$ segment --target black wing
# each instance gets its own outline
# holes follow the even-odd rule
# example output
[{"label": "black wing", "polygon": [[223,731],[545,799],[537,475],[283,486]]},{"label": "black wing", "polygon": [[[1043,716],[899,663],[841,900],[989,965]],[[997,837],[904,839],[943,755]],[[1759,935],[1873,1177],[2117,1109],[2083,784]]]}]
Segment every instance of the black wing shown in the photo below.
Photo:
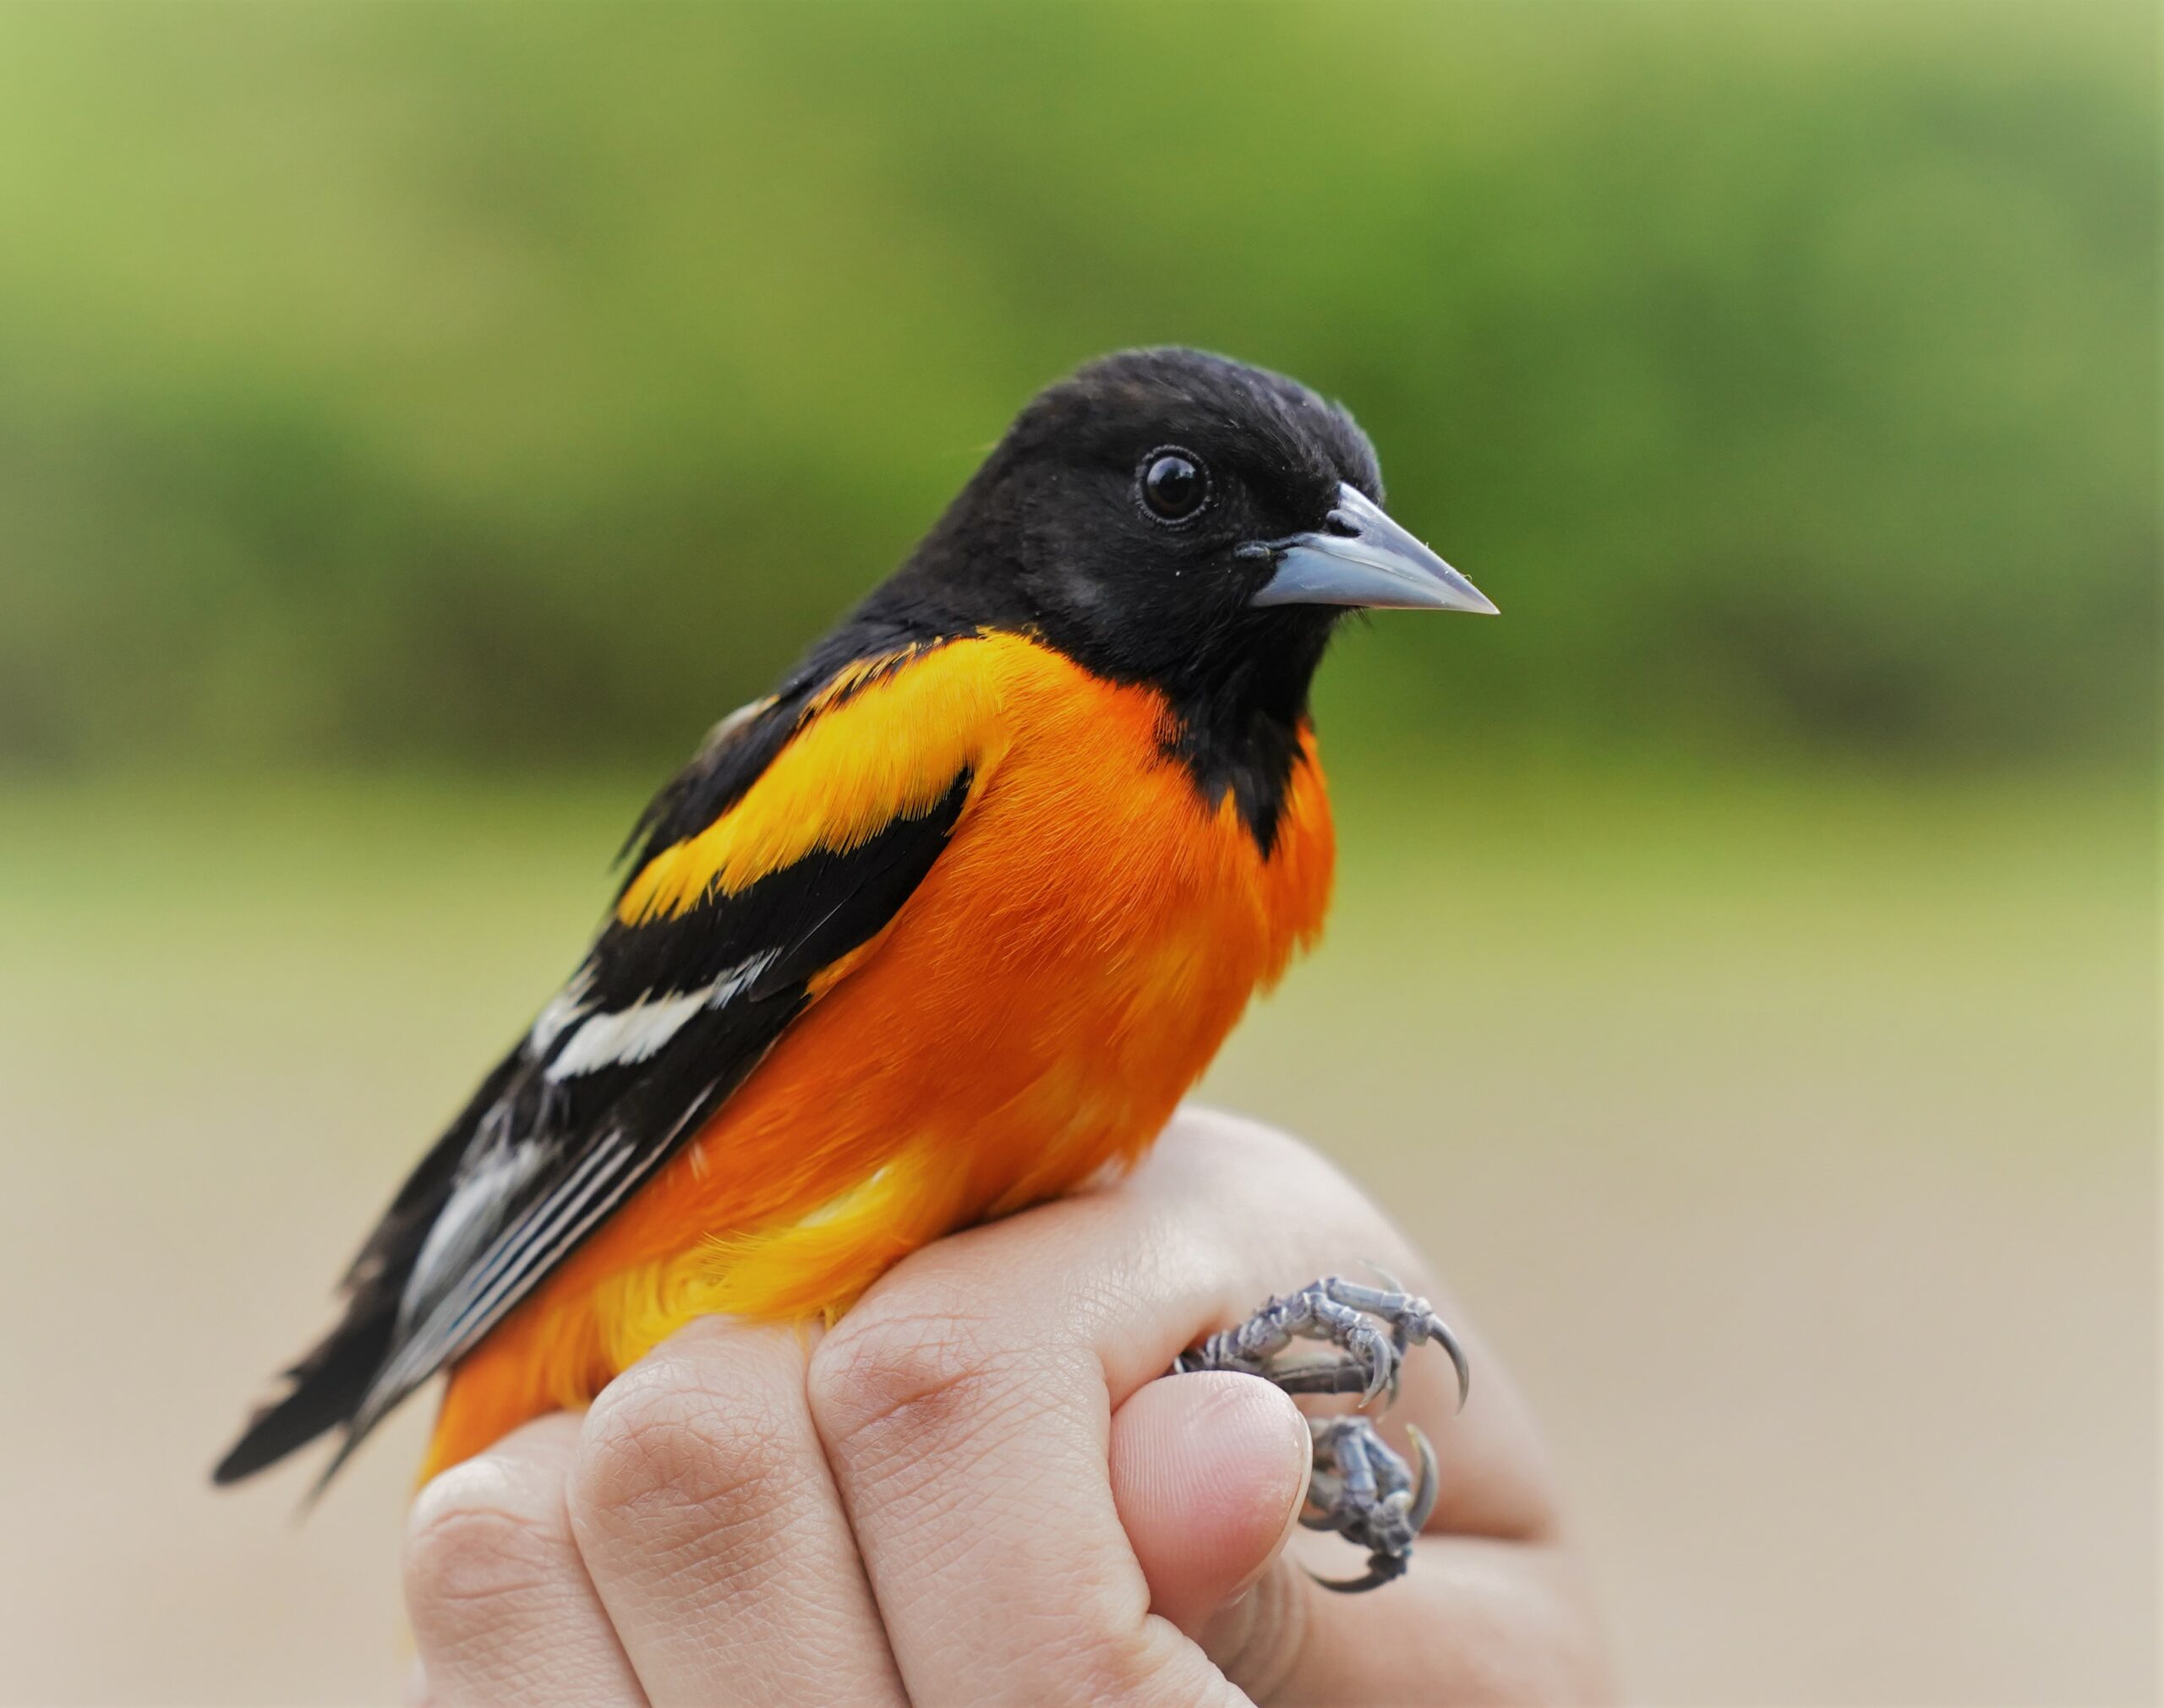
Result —
[{"label": "black wing", "polygon": [[[941,854],[967,799],[972,776],[965,769],[927,811],[897,819],[848,853],[817,851],[729,896],[711,896],[680,914],[630,925],[611,919],[579,969],[409,1177],[346,1276],[342,1323],[287,1372],[289,1389],[259,1413],[212,1475],[226,1484],[266,1466],[329,1430],[343,1427],[346,1438],[325,1477],[398,1402],[472,1346],[665,1160],[746,1077],[807,1001],[810,980],[884,928]],[[691,764],[660,794],[633,833],[646,859],[710,822],[740,799],[798,726],[818,678],[799,674],[777,696],[725,720]]]}]

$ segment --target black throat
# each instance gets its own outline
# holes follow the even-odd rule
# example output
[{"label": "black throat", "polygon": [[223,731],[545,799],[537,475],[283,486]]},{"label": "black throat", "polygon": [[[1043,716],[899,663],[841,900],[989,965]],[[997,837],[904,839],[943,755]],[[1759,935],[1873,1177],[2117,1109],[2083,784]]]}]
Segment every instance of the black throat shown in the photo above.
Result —
[{"label": "black throat", "polygon": [[1214,810],[1228,794],[1261,853],[1268,859],[1275,847],[1295,771],[1304,761],[1301,744],[1312,679],[1334,625],[1334,613],[1314,608],[1249,616],[1238,636],[1211,637],[1216,641],[1171,672],[1158,671],[1150,680],[1164,694],[1176,721],[1162,750],[1187,770],[1203,798]]}]

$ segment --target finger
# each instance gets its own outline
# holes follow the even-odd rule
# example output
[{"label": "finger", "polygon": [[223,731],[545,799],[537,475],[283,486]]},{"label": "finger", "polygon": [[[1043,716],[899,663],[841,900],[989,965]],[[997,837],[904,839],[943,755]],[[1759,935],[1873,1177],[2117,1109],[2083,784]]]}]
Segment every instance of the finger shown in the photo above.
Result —
[{"label": "finger", "polygon": [[1312,1443],[1306,1422],[1286,1395],[1252,1377],[1210,1372],[1147,1383],[1112,1416],[1109,1461],[1113,1501],[1149,1588],[1150,1608],[1192,1636],[1227,1602],[1250,1585],[1276,1558],[1293,1531],[1307,1486]]},{"label": "finger", "polygon": [[1422,1543],[1409,1575],[1377,1591],[1346,1597],[1319,1587],[1306,1569],[1323,1569],[1320,1552],[1303,1547],[1323,1539],[1303,1536],[1267,1571],[1251,1591],[1222,1611],[1203,1631],[1203,1646],[1229,1678],[1259,1705],[1336,1702],[1600,1704],[1614,1699],[1603,1637],[1577,1566],[1558,1547],[1476,1537],[1434,1537]]},{"label": "finger", "polygon": [[637,1705],[646,1700],[572,1542],[564,1492],[579,1421],[560,1414],[529,1422],[487,1452],[443,1472],[424,1488],[413,1506],[403,1568],[407,1602],[431,1708],[456,1708],[462,1704]]},{"label": "finger", "polygon": [[[1358,1193],[1297,1143],[1220,1116],[1177,1122],[1150,1164],[1120,1188],[1070,1199],[944,1241],[898,1265],[821,1345],[812,1361],[812,1404],[907,1688],[916,1699],[1104,1700],[1145,1689],[1199,1701],[1226,1687],[1168,1622],[1148,1618],[1150,1590],[1112,1498],[1107,1473],[1111,1408],[1166,1370],[1173,1355],[1205,1331],[1243,1316],[1263,1297],[1368,1255],[1415,1276],[1413,1255]],[[1544,1509],[1544,1485],[1500,1381],[1484,1381],[1489,1423],[1473,1407],[1455,1424],[1455,1383],[1423,1371],[1447,1359],[1411,1360],[1402,1409],[1447,1448],[1455,1473],[1493,1482],[1486,1517],[1516,1522]]]},{"label": "finger", "polygon": [[901,1686],[805,1400],[806,1347],[794,1330],[711,1318],[684,1329],[604,1390],[589,1411],[570,1480],[570,1511],[578,1547],[648,1695],[655,1703],[899,1704]]}]

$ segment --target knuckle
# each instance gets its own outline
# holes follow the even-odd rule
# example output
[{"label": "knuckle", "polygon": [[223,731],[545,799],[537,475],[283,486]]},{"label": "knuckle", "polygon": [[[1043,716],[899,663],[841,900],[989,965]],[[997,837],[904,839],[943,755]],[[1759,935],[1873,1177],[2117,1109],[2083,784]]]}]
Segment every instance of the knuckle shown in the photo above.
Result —
[{"label": "knuckle", "polygon": [[704,1528],[736,1527],[751,1522],[782,1503],[802,1450],[804,1433],[754,1379],[738,1383],[713,1379],[679,1361],[662,1358],[636,1367],[609,1386],[591,1406],[573,1460],[569,1494],[574,1522],[620,1525],[694,1514]]},{"label": "knuckle", "polygon": [[822,1438],[837,1446],[899,1437],[915,1440],[967,1432],[982,1417],[990,1400],[998,1360],[988,1354],[975,1323],[945,1312],[915,1313],[859,1307],[821,1342],[809,1362],[808,1390],[812,1416]]},{"label": "knuckle", "polygon": [[449,1469],[432,1481],[418,1498],[409,1517],[402,1570],[409,1606],[419,1609],[491,1601],[530,1590],[538,1585],[563,1558],[561,1492],[486,1455]]}]

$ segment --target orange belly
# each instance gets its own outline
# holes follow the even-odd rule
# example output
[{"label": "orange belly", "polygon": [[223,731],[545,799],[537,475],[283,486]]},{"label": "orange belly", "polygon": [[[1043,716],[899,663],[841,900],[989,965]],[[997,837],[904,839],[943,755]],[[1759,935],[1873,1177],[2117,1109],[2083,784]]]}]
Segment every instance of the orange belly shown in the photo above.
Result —
[{"label": "orange belly", "polygon": [[1140,1154],[1203,1071],[1250,998],[1320,926],[1334,854],[1325,794],[1310,744],[1267,859],[1227,799],[1213,810],[1160,746],[1165,712],[1152,691],[1101,683],[1050,651],[1019,645],[999,654],[1008,745],[939,861],[885,933],[844,966],[754,1072],[669,1163],[453,1370],[424,1475],[473,1454],[530,1416],[581,1404],[677,1326],[713,1312],[784,1319],[839,1314],[892,1262],[948,1231],[1067,1191]]}]

